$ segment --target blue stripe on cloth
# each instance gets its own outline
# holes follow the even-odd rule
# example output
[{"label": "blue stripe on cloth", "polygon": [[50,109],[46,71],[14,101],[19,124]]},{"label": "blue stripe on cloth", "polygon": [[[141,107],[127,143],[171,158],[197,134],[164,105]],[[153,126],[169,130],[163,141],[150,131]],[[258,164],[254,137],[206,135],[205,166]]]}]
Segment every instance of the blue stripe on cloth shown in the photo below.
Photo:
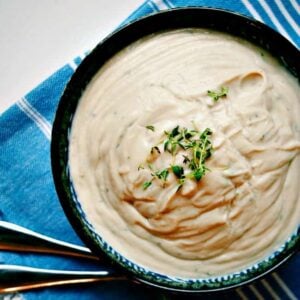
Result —
[{"label": "blue stripe on cloth", "polygon": [[252,0],[250,1],[253,7],[261,17],[264,23],[268,24],[269,26],[278,31],[274,23],[273,22],[270,17],[264,9],[263,9],[259,0]]},{"label": "blue stripe on cloth", "polygon": [[122,26],[123,26],[128,23],[135,20],[136,19],[142,16],[145,16],[150,14],[154,12],[153,8],[150,6],[149,5],[147,0],[145,3],[144,3],[135,11],[125,20],[119,25]]},{"label": "blue stripe on cloth", "polygon": [[155,3],[155,1],[150,0],[149,2],[148,0],[148,4],[153,10],[154,11],[160,11],[160,10],[159,6]]},{"label": "blue stripe on cloth", "polygon": [[[81,61],[83,56],[74,59],[70,64],[63,67],[25,96],[24,99],[1,115],[0,124],[0,219],[10,221],[53,237],[62,239],[73,243],[82,244],[70,225],[63,212],[56,195],[51,175],[49,141],[46,133],[51,130],[51,126],[59,99],[74,70]],[[300,276],[300,253],[294,259],[276,272],[265,277],[264,281],[258,281],[250,285],[218,295],[206,295],[204,299],[259,299],[260,294],[267,300],[277,295],[281,299],[295,299],[300,298],[299,280]],[[26,299],[68,299],[144,299],[163,298],[162,294],[151,290],[145,290],[139,286],[134,286],[127,282],[116,284],[112,282],[85,286],[44,289],[39,291],[27,292],[21,295]],[[221,8],[235,11],[250,16],[260,15],[265,23],[275,28],[276,26],[260,4],[262,0],[240,0],[234,1],[212,0],[153,0],[146,2],[126,19],[122,25],[139,17],[152,13],[158,9],[163,9],[173,6],[205,6]],[[42,255],[23,254],[0,252],[0,262],[49,268],[72,269],[100,269],[96,265],[76,260]],[[269,0],[265,1],[283,27],[293,39],[296,44],[300,46],[299,35],[292,27],[275,2],[281,1],[287,11],[299,27],[299,15],[293,7],[300,4],[295,0]],[[246,3],[251,3],[254,10],[249,9]]]},{"label": "blue stripe on cloth", "polygon": [[74,62],[77,66],[78,65],[82,62],[82,58],[80,57],[76,57],[74,60]]},{"label": "blue stripe on cloth", "polygon": [[[252,1],[247,0],[243,1],[241,0],[237,0],[234,4],[235,11],[251,17],[256,17],[246,8],[245,2],[249,2],[259,16],[261,16],[263,22],[267,24],[275,30],[280,32],[280,27],[279,29],[263,7],[262,5],[263,1],[265,2],[267,6],[270,6],[271,11],[278,17],[275,11],[273,11],[275,5],[273,5],[274,0],[267,0],[269,1],[262,0],[250,0]],[[213,1],[201,0],[193,0],[189,1],[181,0],[176,0],[170,1],[168,2],[172,2],[175,6],[179,7],[196,6],[203,6],[219,8],[230,10],[233,10],[233,5],[231,1],[227,1],[217,0]],[[284,27],[287,23],[285,19],[283,24],[284,28],[287,32],[290,40],[294,42],[299,48],[300,42],[299,34],[293,33],[293,31],[289,30],[290,26]],[[288,7],[289,11],[292,10],[291,5],[287,5],[284,0],[285,7]],[[299,23],[299,16],[298,18],[298,25]]]},{"label": "blue stripe on cloth", "polygon": [[298,31],[295,30],[284,15],[282,11],[283,10],[280,10],[278,6],[275,2],[274,0],[269,0],[269,5],[274,14],[278,20],[283,26],[288,33],[292,40],[295,41],[296,44],[300,44],[300,38],[299,33],[300,35],[299,28],[300,20],[300,16],[298,17],[298,21],[297,20],[293,20],[297,23],[298,22]]},{"label": "blue stripe on cloth", "polygon": [[[26,115],[21,111],[10,114],[13,110],[18,110],[14,106],[0,120],[1,133],[5,131],[6,139],[4,143],[1,134],[0,181],[2,220],[14,220],[23,226],[27,226],[34,230],[44,229],[44,233],[57,237],[63,236],[75,242],[80,242],[67,222],[63,212],[58,204],[56,194],[53,188],[53,184],[50,165],[49,142],[44,135]],[[13,131],[15,127],[15,133],[8,139],[7,135]],[[57,220],[55,228],[51,220]],[[22,130],[17,130],[17,128],[22,128]]]},{"label": "blue stripe on cloth", "polygon": [[36,109],[27,101],[25,97],[22,98],[22,99],[17,102],[18,107],[24,112],[31,121],[35,123],[35,124],[44,134],[49,141],[51,138],[52,126]]},{"label": "blue stripe on cloth", "polygon": [[268,1],[263,0],[257,1],[259,0],[254,0],[251,2],[255,8],[259,13],[262,17],[263,21],[268,24],[288,39],[296,44],[297,42],[298,41],[292,39],[291,35],[287,32],[287,28],[284,28],[284,24],[281,24],[278,19],[278,16],[275,15],[270,4],[272,4],[270,0]]},{"label": "blue stripe on cloth", "polygon": [[[10,142],[10,139],[17,135],[20,130],[22,132],[28,128],[26,127],[32,126],[32,121],[31,123],[27,116],[23,114],[17,106],[18,105],[14,105],[11,107],[1,115],[0,122],[0,129],[1,127],[0,134],[1,153],[0,160],[5,157],[6,153],[2,153],[2,145],[8,142]],[[0,175],[1,177],[1,172]]]},{"label": "blue stripe on cloth", "polygon": [[53,122],[55,112],[57,107],[58,101],[63,92],[66,84],[72,75],[74,71],[68,64],[59,70],[39,85],[25,96],[28,102],[40,113],[51,123]]},{"label": "blue stripe on cloth", "polygon": [[182,0],[174,0],[170,1],[170,0],[168,1],[171,2],[177,7],[198,6],[204,6],[209,7],[227,9],[225,10],[235,11],[246,15],[251,16],[251,15],[242,2],[238,0],[233,3],[232,1],[216,0],[212,1],[202,0],[192,0],[188,1]]},{"label": "blue stripe on cloth", "polygon": [[169,8],[173,8],[174,6],[171,1],[167,0],[162,0],[162,3],[163,1],[165,5]]},{"label": "blue stripe on cloth", "polygon": [[167,2],[163,0],[152,0],[148,2],[152,2],[155,6],[157,11],[158,10],[164,10],[172,8],[173,6],[170,1],[168,2]]},{"label": "blue stripe on cloth", "polygon": [[[294,3],[294,5],[285,5],[285,7],[290,14],[299,26],[300,10],[300,1],[294,0],[289,0],[291,4]],[[283,0],[281,1],[285,4],[286,4],[285,2],[287,1]]]}]

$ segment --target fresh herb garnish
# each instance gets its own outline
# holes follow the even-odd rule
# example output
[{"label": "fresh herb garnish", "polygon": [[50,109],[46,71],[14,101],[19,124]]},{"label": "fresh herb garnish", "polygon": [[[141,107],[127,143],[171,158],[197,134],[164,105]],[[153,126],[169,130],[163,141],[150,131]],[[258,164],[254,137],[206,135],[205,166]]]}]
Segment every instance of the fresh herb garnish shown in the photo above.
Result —
[{"label": "fresh herb garnish", "polygon": [[152,130],[150,131],[155,131],[155,127],[152,125],[148,125],[144,127],[146,127],[146,129]]},{"label": "fresh herb garnish", "polygon": [[174,174],[178,179],[179,187],[178,185],[177,192],[181,189],[181,188],[183,185],[185,181],[184,168],[182,166],[176,165],[172,165],[171,167]]},{"label": "fresh herb garnish", "polygon": [[183,177],[184,175],[184,170],[182,166],[174,165],[172,165],[171,168],[175,176],[179,179]]},{"label": "fresh herb garnish", "polygon": [[190,143],[190,139],[194,136],[196,135],[197,131],[193,130],[189,130],[185,128],[180,129],[177,125],[171,132],[167,132],[167,131],[164,132],[167,137],[167,138],[164,142],[164,151],[167,151],[173,155],[176,154],[176,151],[178,147],[180,147],[185,150],[190,147],[191,147]]},{"label": "fresh herb garnish", "polygon": [[147,181],[143,183],[143,189],[146,190],[150,185],[151,187],[152,182],[153,181]]},{"label": "fresh herb garnish", "polygon": [[190,162],[190,158],[186,155],[183,155],[184,158],[183,163],[186,164]]},{"label": "fresh herb garnish", "polygon": [[212,133],[211,129],[207,128],[200,134],[200,135],[193,148],[193,156],[189,164],[190,169],[194,171],[191,174],[197,182],[198,181],[206,174],[206,172],[210,170],[205,166],[205,161],[211,156],[212,152],[212,146],[211,142],[209,138],[212,134]]},{"label": "fresh herb garnish", "polygon": [[170,137],[174,137],[178,135],[180,133],[179,130],[179,125],[177,126],[173,129],[169,135]]},{"label": "fresh herb garnish", "polygon": [[220,91],[212,91],[208,90],[207,93],[208,97],[209,96],[216,102],[222,97],[226,97],[228,93],[229,90],[228,87],[224,87],[222,86]]},{"label": "fresh herb garnish", "polygon": [[169,173],[168,169],[163,169],[162,171],[158,171],[154,173],[154,177],[155,176],[159,179],[164,180],[162,181],[166,181],[169,174]]},{"label": "fresh herb garnish", "polygon": [[[167,179],[167,178],[169,174],[169,170],[168,169],[164,169],[160,171],[158,171],[151,173],[152,177],[151,181],[147,181],[143,183],[143,189],[146,190],[152,183],[155,178],[159,179],[159,180],[163,181],[163,187],[165,186]],[[151,169],[149,166],[149,169],[153,170],[151,166]]]},{"label": "fresh herb garnish", "polygon": [[[166,168],[158,171],[154,171],[153,166],[148,163],[148,167],[151,172],[152,177],[151,181],[145,181],[142,188],[146,189],[151,185],[153,180],[156,179],[163,181],[163,188],[165,184],[170,171],[175,175],[178,180],[179,185],[177,191],[182,187],[185,182],[186,178],[193,179],[199,182],[209,170],[205,164],[206,160],[211,156],[213,147],[210,138],[212,134],[212,129],[207,128],[202,132],[195,130],[191,130],[177,126],[170,131],[164,131],[166,138],[159,143],[163,145],[163,151],[170,153],[173,157],[181,151],[186,151],[183,155],[183,162],[184,166],[178,165],[170,165]],[[161,151],[158,145],[152,147],[150,153],[158,152],[156,153],[161,155]]]}]

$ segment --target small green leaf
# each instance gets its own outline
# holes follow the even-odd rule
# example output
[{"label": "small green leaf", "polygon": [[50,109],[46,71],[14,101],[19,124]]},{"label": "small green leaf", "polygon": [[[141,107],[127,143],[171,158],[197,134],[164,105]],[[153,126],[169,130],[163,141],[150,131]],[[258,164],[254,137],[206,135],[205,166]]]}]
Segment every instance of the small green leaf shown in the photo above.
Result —
[{"label": "small green leaf", "polygon": [[206,138],[207,136],[212,135],[212,130],[210,128],[206,128],[201,134],[200,136],[200,140],[201,138],[202,140]]},{"label": "small green leaf", "polygon": [[192,159],[189,164],[189,168],[192,170],[193,170],[197,169],[197,165],[195,161]]},{"label": "small green leaf", "polygon": [[170,142],[168,141],[170,140],[166,140],[164,144],[164,151],[168,151],[168,147]]},{"label": "small green leaf", "polygon": [[186,149],[185,145],[180,142],[178,142],[178,144],[184,151]]},{"label": "small green leaf", "polygon": [[155,131],[155,127],[152,125],[147,125],[146,128],[154,132]]},{"label": "small green leaf", "polygon": [[172,155],[175,154],[176,149],[177,147],[177,143],[173,141],[171,144],[171,153]]},{"label": "small green leaf", "polygon": [[202,172],[204,171],[200,169],[196,169],[193,173],[193,175],[196,181],[200,181],[203,176],[205,172]]},{"label": "small green leaf", "polygon": [[207,136],[210,135],[212,135],[212,130],[210,128],[206,128],[200,135],[200,139],[203,140],[205,140],[206,139],[209,144],[210,142],[211,141],[207,140]]},{"label": "small green leaf", "polygon": [[169,174],[169,173],[168,169],[164,169],[164,170],[156,172],[155,175],[160,179],[164,181],[166,181]]},{"label": "small green leaf", "polygon": [[151,187],[152,182],[153,181],[147,181],[143,183],[143,189],[146,190],[150,185]]},{"label": "small green leaf", "polygon": [[195,153],[196,158],[199,159],[201,154],[201,151],[200,150],[196,150]]},{"label": "small green leaf", "polygon": [[209,96],[216,102],[222,97],[226,97],[228,93],[229,89],[228,87],[224,87],[222,86],[220,91],[213,91],[209,90],[207,91],[207,95]]},{"label": "small green leaf", "polygon": [[171,132],[170,137],[174,137],[178,135],[179,133],[179,125],[175,127]]},{"label": "small green leaf", "polygon": [[190,132],[186,132],[185,134],[185,138],[188,139],[189,139],[194,135]]},{"label": "small green leaf", "polygon": [[174,174],[177,178],[182,178],[184,174],[184,170],[182,166],[174,165],[171,166],[171,167]]}]

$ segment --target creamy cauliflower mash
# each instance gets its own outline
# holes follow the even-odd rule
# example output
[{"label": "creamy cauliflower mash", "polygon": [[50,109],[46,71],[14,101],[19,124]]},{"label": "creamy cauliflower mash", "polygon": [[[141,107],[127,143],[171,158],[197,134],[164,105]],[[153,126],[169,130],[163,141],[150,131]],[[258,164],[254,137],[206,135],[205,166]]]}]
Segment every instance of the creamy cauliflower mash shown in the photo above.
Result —
[{"label": "creamy cauliflower mash", "polygon": [[71,176],[79,199],[87,218],[104,240],[128,259],[153,271],[173,276],[186,277],[203,277],[226,274],[240,270],[264,258],[281,245],[299,227],[300,213],[300,98],[300,89],[296,80],[274,59],[262,50],[238,38],[217,32],[191,28],[166,31],[148,36],[134,43],[114,56],[99,70],[82,94],[72,125],[69,154]]}]

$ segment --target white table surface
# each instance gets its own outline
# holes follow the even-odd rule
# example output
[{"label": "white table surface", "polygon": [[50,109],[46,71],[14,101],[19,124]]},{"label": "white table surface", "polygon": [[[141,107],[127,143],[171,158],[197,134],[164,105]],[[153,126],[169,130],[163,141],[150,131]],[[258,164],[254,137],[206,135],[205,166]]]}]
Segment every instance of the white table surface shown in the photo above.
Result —
[{"label": "white table surface", "polygon": [[92,48],[104,37],[114,29],[132,12],[142,4],[144,0],[25,0],[0,0],[0,113],[2,112],[54,72],[66,63],[71,61],[75,57]]}]

